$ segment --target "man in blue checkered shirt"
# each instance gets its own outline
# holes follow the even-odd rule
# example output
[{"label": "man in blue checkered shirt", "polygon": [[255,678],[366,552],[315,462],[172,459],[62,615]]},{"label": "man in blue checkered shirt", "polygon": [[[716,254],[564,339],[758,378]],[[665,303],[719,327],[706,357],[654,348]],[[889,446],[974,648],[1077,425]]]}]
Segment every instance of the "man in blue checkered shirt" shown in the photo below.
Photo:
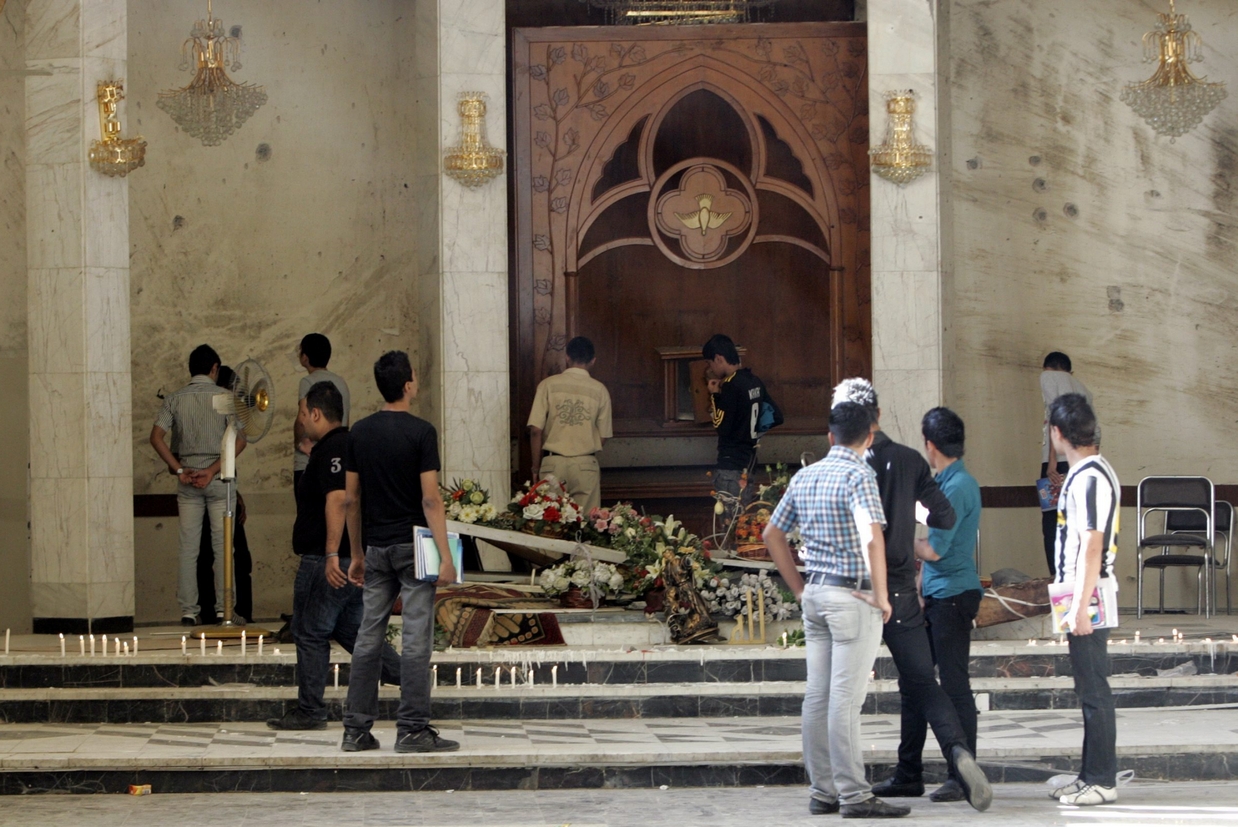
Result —
[{"label": "man in blue checkered shirt", "polygon": [[[802,605],[806,641],[807,687],[802,709],[803,756],[811,787],[810,814],[842,813],[845,818],[888,818],[908,815],[910,808],[889,804],[873,796],[864,771],[860,733],[860,712],[881,638],[883,624],[890,616],[883,531],[886,520],[875,473],[862,457],[873,439],[871,411],[858,404],[845,402],[835,406],[830,415],[831,449],[827,457],[794,475],[763,536],[779,571]],[[802,539],[807,585],[797,571],[786,534],[797,528]]]}]

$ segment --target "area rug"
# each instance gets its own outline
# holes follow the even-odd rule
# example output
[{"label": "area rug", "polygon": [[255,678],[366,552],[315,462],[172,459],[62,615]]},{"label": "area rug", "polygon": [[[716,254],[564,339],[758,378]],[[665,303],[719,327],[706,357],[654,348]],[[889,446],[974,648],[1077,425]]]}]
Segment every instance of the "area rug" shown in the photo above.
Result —
[{"label": "area rug", "polygon": [[[519,590],[500,586],[476,584],[445,589],[436,593],[436,620],[445,633],[447,645],[459,648],[512,645],[561,645],[565,643],[556,617],[552,610],[559,604],[549,600],[534,598]],[[495,613],[496,609],[526,609],[530,611],[515,613]]]}]

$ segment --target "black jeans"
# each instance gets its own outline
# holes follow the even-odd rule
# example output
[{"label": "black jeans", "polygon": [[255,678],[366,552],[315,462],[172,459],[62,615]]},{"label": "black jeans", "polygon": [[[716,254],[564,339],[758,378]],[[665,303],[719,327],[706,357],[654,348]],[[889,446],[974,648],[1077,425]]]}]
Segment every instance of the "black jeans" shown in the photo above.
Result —
[{"label": "black jeans", "polygon": [[[1042,511],[1042,533],[1049,576],[1055,577],[1056,568],[1057,510]],[[1067,462],[1059,462],[1056,469],[1058,473],[1065,474],[1070,470]],[[1043,479],[1047,477],[1048,463],[1042,463],[1041,467],[1040,478]]]},{"label": "black jeans", "polygon": [[[338,589],[332,587],[325,578],[325,555],[304,555],[301,559],[294,585],[294,609],[292,626],[297,658],[298,709],[305,714],[324,721],[328,716],[323,696],[328,676],[331,645],[333,639],[352,654],[362,618],[362,589],[349,583]],[[381,681],[396,686],[400,680],[399,656],[389,644],[384,643],[381,656]],[[346,574],[350,562],[346,557],[339,560],[342,569]]]},{"label": "black jeans", "polygon": [[[969,679],[970,635],[983,593],[977,589],[944,598],[926,597],[925,615],[933,659],[937,666],[941,687],[952,703],[966,740],[967,749],[975,756],[977,743],[978,715]],[[921,712],[905,702],[902,708],[898,774],[909,779],[919,779],[923,773],[922,753],[927,733],[928,720]]]},{"label": "black jeans", "polygon": [[[243,522],[234,519],[233,548],[234,612],[248,620],[253,620],[252,575],[252,559]],[[214,560],[209,519],[204,521],[196,574],[198,586],[201,622],[211,625],[220,621],[214,610],[216,596],[214,578]]]},{"label": "black jeans", "polygon": [[1116,786],[1117,763],[1116,752],[1116,716],[1114,699],[1109,685],[1110,663],[1107,649],[1109,629],[1101,629],[1084,636],[1068,635],[1069,652],[1074,678],[1075,689],[1083,713],[1084,735],[1080,780],[1086,783],[1108,787]]},{"label": "black jeans", "polygon": [[[930,724],[950,771],[954,772],[953,751],[956,746],[968,747],[968,742],[953,703],[936,679],[932,647],[916,590],[912,588],[890,593],[893,614],[883,630],[884,640],[899,674],[898,682],[902,709],[912,711]],[[899,766],[895,777],[901,781],[919,780],[922,771],[921,756],[923,738],[914,753],[905,750],[908,734],[906,727],[907,717],[904,713],[899,752]]]}]

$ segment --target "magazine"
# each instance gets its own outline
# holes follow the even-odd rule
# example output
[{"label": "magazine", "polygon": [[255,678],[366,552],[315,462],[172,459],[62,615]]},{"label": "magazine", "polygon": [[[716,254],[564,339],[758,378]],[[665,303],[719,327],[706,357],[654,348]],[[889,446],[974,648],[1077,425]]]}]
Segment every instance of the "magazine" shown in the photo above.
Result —
[{"label": "magazine", "polygon": [[1042,512],[1053,511],[1057,510],[1059,501],[1061,486],[1054,486],[1047,476],[1036,481],[1036,486],[1039,499],[1040,508]]},{"label": "magazine", "polygon": [[[415,575],[418,580],[429,582],[437,582],[441,559],[440,552],[429,528],[417,526],[415,530]],[[448,532],[448,540],[456,572],[456,583],[463,583],[462,541],[458,533]]]},{"label": "magazine", "polygon": [[[1090,598],[1089,613],[1093,628],[1105,629],[1118,627],[1117,590],[1115,578],[1109,577],[1100,579]],[[1048,588],[1055,633],[1062,634],[1070,631],[1065,621],[1071,614],[1075,587],[1075,583],[1051,583]]]}]

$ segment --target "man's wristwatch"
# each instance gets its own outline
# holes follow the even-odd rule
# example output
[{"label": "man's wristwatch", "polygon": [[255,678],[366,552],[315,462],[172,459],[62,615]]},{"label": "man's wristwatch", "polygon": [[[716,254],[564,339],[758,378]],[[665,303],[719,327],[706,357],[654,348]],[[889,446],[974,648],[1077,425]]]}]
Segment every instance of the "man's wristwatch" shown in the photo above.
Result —
[{"label": "man's wristwatch", "polygon": [[181,467],[171,472],[173,476],[179,477],[185,473],[185,468]]}]

